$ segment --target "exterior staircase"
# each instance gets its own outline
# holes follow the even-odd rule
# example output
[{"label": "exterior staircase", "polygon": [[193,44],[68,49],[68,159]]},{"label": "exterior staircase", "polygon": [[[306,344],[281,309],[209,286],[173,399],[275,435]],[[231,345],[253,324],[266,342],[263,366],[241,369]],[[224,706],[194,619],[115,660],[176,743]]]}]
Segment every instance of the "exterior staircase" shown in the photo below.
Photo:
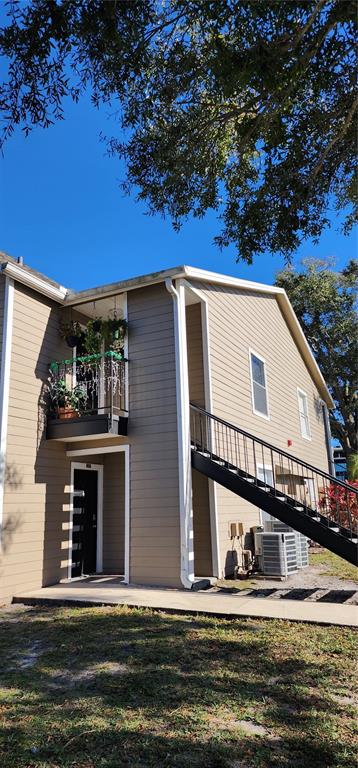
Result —
[{"label": "exterior staircase", "polygon": [[200,472],[314,541],[353,564],[357,566],[358,520],[358,492],[356,488],[299,459],[196,406],[190,405],[192,466]]}]

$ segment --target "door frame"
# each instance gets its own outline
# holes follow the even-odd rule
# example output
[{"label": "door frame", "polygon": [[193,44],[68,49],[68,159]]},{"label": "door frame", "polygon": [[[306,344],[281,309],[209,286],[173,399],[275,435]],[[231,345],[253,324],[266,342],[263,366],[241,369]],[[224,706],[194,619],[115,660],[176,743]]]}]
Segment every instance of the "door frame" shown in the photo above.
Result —
[{"label": "door frame", "polygon": [[80,462],[71,462],[70,497],[70,512],[69,529],[68,552],[68,579],[73,579],[71,574],[72,568],[73,530],[74,494],[74,474],[75,470],[93,471],[97,471],[97,531],[96,554],[96,572],[99,573],[103,570],[103,470],[104,468],[102,464],[93,464],[89,462],[84,463]]},{"label": "door frame", "polygon": [[[130,536],[130,446],[127,442],[127,444],[93,447],[83,449],[70,449],[66,451],[66,456],[70,458],[104,454],[111,453],[119,453],[123,452],[125,457],[125,529],[124,574],[124,583],[130,583],[130,545],[131,541]],[[71,487],[73,490],[73,481],[71,476]],[[71,502],[72,505],[72,497]]]}]

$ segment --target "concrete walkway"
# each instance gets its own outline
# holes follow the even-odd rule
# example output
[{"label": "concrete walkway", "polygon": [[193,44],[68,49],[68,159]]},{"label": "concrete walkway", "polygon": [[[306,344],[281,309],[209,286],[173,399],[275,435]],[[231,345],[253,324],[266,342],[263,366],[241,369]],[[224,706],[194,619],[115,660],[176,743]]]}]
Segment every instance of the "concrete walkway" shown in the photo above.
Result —
[{"label": "concrete walkway", "polygon": [[143,607],[177,613],[200,614],[229,618],[244,617],[282,619],[319,624],[328,624],[354,627],[358,627],[358,607],[353,605],[322,603],[313,603],[293,600],[261,598],[169,589],[130,586],[124,585],[120,578],[105,577],[60,584],[21,594],[14,598],[14,602],[35,605],[43,604],[124,605],[135,607]]}]

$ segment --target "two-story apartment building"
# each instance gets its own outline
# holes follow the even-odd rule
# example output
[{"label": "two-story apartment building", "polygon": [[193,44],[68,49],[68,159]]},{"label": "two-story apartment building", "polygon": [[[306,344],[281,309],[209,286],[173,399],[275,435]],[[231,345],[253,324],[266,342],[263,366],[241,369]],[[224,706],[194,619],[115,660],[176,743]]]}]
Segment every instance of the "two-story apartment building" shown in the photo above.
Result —
[{"label": "two-story apartment building", "polygon": [[[265,443],[328,472],[329,459],[326,409],[332,406],[331,397],[284,290],[184,266],[78,292],[71,291],[3,254],[0,275],[1,405],[0,446],[2,465],[0,496],[1,547],[0,597],[3,602],[18,593],[92,572],[122,574],[126,583],[192,588],[195,578],[230,575],[233,562],[242,563],[246,534],[261,521],[259,508],[191,466],[192,445],[190,403],[262,439],[262,459],[255,457],[255,472],[271,484],[278,469]],[[98,355],[69,346],[59,333],[64,321],[85,329],[90,320],[124,318],[128,325],[121,350],[116,352],[104,342]],[[81,389],[86,395],[80,409],[64,412],[50,404],[51,388]],[[232,539],[230,523],[241,521],[244,539]],[[309,478],[298,479],[304,492],[310,492]],[[214,424],[211,440],[216,441]]]}]

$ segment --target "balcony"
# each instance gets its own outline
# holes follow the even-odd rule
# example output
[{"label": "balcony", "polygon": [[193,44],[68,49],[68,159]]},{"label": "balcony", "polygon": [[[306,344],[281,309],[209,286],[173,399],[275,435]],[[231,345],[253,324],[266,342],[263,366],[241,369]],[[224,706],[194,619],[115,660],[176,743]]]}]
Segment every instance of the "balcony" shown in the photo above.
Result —
[{"label": "balcony", "polygon": [[52,362],[50,368],[49,400],[50,400],[47,422],[46,439],[57,440],[68,442],[79,440],[127,435],[128,416],[126,383],[127,379],[127,362],[122,355],[114,351],[109,351],[102,354],[83,355],[72,359]]}]

